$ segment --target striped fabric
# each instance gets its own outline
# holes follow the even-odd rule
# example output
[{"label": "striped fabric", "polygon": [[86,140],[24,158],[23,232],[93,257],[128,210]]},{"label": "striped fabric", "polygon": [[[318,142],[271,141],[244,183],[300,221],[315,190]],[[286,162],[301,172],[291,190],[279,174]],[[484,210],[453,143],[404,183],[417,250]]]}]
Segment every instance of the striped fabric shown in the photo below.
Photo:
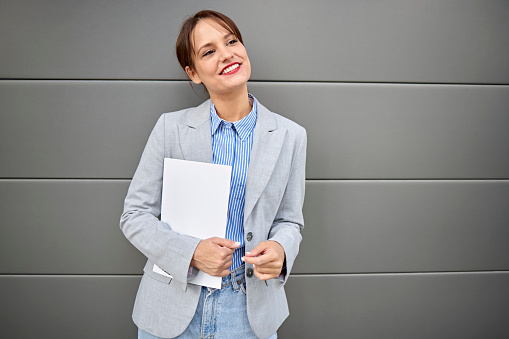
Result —
[{"label": "striped fabric", "polygon": [[231,184],[228,207],[228,217],[225,238],[233,240],[241,243],[240,247],[235,251],[232,260],[233,262],[230,271],[242,265],[241,257],[245,254],[244,228],[243,221],[244,215],[245,193],[245,187],[246,177],[250,159],[250,155],[253,142],[253,131],[256,124],[257,114],[257,106],[256,101],[250,93],[249,95],[253,102],[252,110],[246,117],[234,123],[223,120],[217,114],[213,102],[211,105],[211,126],[213,158],[213,163],[232,166]]}]

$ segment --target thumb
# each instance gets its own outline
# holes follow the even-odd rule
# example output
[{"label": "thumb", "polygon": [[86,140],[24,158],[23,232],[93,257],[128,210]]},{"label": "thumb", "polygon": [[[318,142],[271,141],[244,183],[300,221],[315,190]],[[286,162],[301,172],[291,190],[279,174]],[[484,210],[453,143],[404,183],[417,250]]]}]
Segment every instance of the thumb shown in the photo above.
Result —
[{"label": "thumb", "polygon": [[214,242],[219,245],[225,247],[232,249],[234,249],[240,246],[240,243],[238,242],[234,242],[233,240],[221,238],[216,238],[213,240],[215,240]]}]

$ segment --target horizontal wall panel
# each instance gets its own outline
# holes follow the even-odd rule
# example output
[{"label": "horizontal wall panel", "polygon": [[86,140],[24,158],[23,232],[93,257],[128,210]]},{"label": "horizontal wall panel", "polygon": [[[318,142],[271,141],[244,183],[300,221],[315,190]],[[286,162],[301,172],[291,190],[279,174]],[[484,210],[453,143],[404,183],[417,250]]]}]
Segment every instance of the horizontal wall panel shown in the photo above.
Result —
[{"label": "horizontal wall panel", "polygon": [[[509,113],[509,86],[392,85],[372,84],[336,84],[258,83],[249,84],[250,89],[265,106],[302,124],[308,130],[308,150],[307,177],[322,179],[484,178],[509,178]],[[118,81],[0,81],[0,155],[0,178],[130,178],[133,174],[150,131],[161,113],[198,105],[203,100],[184,82]]]},{"label": "horizontal wall panel", "polygon": [[[253,68],[252,78],[256,80],[289,80],[459,83],[509,83],[509,65],[507,61],[509,53],[509,8],[504,0],[475,1],[471,0],[442,1],[438,0],[333,1],[327,0],[317,2],[303,1],[207,1],[207,7],[224,12],[236,21],[243,35]],[[141,2],[135,0],[93,1],[63,1],[6,0],[0,6],[0,30],[5,33],[0,36],[0,78],[104,79],[182,79],[186,77],[174,57],[174,45],[180,24],[186,16],[204,8],[204,3],[199,1],[178,2],[161,0]]]},{"label": "horizontal wall panel", "polygon": [[133,175],[148,137],[160,114],[196,105],[202,102],[186,82],[136,82],[54,81],[0,81],[0,153],[2,160],[0,164],[0,177],[87,178],[129,178]]},{"label": "horizontal wall panel", "polygon": [[[300,252],[293,273],[409,272],[442,271],[509,270],[509,210],[509,181],[503,181],[435,181],[423,182],[401,181],[320,182],[310,181],[307,186],[304,214],[306,223]],[[0,273],[15,274],[139,274],[146,259],[124,237],[118,225],[129,181],[61,180],[0,180],[0,213],[2,217],[0,231]]]},{"label": "horizontal wall panel", "polygon": [[358,179],[485,178],[509,178],[509,86],[395,85],[369,84],[275,84],[265,83],[251,87],[253,92],[275,112],[281,112],[305,127],[308,132],[307,177],[318,179]]},{"label": "horizontal wall panel", "polygon": [[487,270],[509,270],[509,181],[369,181],[313,182],[307,184],[304,212],[306,226],[303,231],[303,239],[299,256],[293,272],[308,273],[391,272],[454,271]]},{"label": "horizontal wall panel", "polygon": [[[383,339],[430,338],[444,339],[449,338],[482,338],[505,339],[509,330],[509,325],[506,320],[509,315],[509,273],[472,273],[467,274],[354,275],[350,276],[292,276],[285,287],[290,307],[290,315],[278,332],[278,338],[379,338]],[[3,301],[0,310],[3,336],[10,338],[52,337],[58,332],[58,337],[87,338],[136,338],[136,329],[131,320],[131,312],[140,277],[80,277],[0,276],[0,295]]]},{"label": "horizontal wall panel", "polygon": [[1,217],[0,238],[0,273],[51,274],[115,274],[126,273],[141,274],[146,258],[131,245],[119,228],[119,221],[129,181],[30,181],[0,181],[0,213]]},{"label": "horizontal wall panel", "polygon": [[502,273],[380,275],[326,276],[292,276],[285,287],[290,308],[290,316],[278,332],[278,338],[337,338],[360,339],[370,338],[389,339],[404,339],[408,338],[425,339],[433,338],[440,339],[458,338],[471,339],[485,338],[506,339],[509,332],[509,288],[509,272]]},{"label": "horizontal wall panel", "polygon": [[137,329],[131,319],[132,308],[141,276],[130,277],[98,276],[94,277],[78,276],[0,276],[0,294],[2,302],[0,309],[0,323],[2,327],[2,337],[22,339],[29,338],[66,338],[87,339],[92,338],[133,339],[137,338]]}]

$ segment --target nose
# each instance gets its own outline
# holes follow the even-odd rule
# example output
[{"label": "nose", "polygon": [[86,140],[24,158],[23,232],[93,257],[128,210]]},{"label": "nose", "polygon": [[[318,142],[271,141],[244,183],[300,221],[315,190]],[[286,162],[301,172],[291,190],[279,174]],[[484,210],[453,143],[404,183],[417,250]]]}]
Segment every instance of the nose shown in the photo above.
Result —
[{"label": "nose", "polygon": [[223,47],[220,52],[221,52],[220,57],[221,62],[227,61],[228,60],[232,58],[233,58],[233,52],[229,49],[227,47]]}]

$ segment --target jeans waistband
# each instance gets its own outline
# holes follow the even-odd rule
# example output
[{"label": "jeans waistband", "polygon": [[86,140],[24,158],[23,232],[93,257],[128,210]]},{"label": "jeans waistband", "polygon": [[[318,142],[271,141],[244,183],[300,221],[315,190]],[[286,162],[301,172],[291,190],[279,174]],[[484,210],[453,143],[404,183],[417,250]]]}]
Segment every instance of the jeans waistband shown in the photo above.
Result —
[{"label": "jeans waistband", "polygon": [[228,275],[222,278],[222,286],[225,286],[232,283],[232,282],[243,281],[245,280],[245,265],[243,264],[237,268]]}]

